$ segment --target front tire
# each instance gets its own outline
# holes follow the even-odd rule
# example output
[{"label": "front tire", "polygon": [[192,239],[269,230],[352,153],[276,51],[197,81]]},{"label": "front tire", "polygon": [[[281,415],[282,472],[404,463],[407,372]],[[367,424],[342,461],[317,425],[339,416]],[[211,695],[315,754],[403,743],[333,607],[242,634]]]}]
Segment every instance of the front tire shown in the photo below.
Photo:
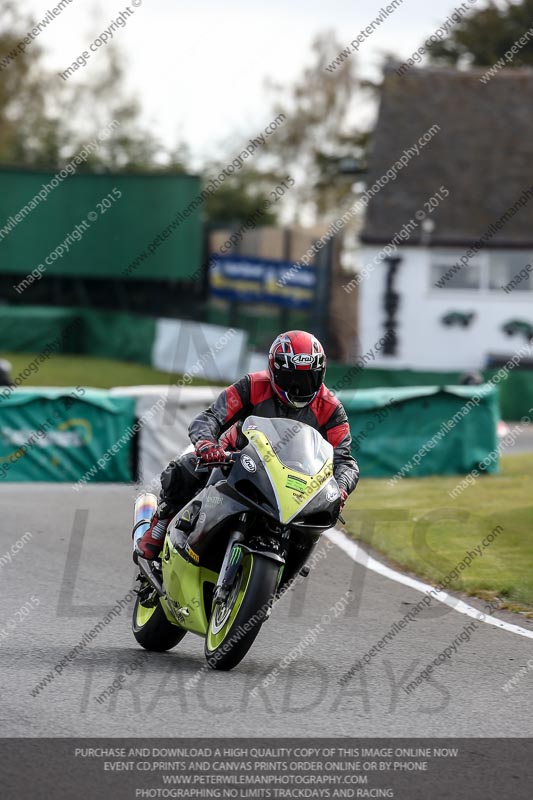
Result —
[{"label": "front tire", "polygon": [[138,596],[133,609],[132,630],[136,641],[147,650],[155,652],[165,652],[177,645],[188,632],[169,622],[158,598],[154,601],[151,597],[149,603],[142,603]]},{"label": "front tire", "polygon": [[236,666],[244,657],[253,643],[267,617],[277,587],[280,565],[269,558],[246,552],[232,590],[225,604],[216,603],[213,608],[205,641],[205,657],[210,668],[218,670],[229,670]]}]

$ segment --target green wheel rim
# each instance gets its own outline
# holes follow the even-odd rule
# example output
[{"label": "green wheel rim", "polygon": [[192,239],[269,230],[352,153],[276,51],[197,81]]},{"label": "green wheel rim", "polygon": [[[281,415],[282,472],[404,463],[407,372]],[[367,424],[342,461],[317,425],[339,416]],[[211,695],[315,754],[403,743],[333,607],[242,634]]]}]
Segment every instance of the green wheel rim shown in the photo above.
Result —
[{"label": "green wheel rim", "polygon": [[137,628],[142,628],[151,618],[155,612],[158,604],[151,606],[145,606],[138,602],[136,610],[135,620],[135,624]]},{"label": "green wheel rim", "polygon": [[209,652],[213,652],[223,643],[230,632],[235,620],[244,600],[252,572],[253,562],[253,554],[247,554],[243,560],[239,587],[228,617],[220,628],[217,630],[215,610],[210,617],[207,638],[207,648]]}]

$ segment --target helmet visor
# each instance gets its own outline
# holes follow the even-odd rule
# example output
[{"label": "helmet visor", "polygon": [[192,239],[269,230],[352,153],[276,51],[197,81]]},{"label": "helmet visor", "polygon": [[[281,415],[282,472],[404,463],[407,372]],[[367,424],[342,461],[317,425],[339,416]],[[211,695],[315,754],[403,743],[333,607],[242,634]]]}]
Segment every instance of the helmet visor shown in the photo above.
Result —
[{"label": "helmet visor", "polygon": [[323,382],[325,370],[323,368],[300,370],[282,368],[275,371],[275,381],[279,388],[286,393],[291,400],[303,402],[310,402],[321,386]]}]

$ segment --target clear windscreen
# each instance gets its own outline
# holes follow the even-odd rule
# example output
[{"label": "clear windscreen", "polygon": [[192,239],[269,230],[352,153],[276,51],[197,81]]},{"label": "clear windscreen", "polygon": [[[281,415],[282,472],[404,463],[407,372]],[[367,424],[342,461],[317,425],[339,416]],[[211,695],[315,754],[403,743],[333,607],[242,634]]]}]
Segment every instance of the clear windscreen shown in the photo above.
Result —
[{"label": "clear windscreen", "polygon": [[312,476],[317,474],[329,458],[333,459],[333,448],[316,430],[305,424],[294,420],[249,416],[243,424],[243,431],[252,430],[259,430],[266,436],[274,452],[284,466],[308,475]]}]

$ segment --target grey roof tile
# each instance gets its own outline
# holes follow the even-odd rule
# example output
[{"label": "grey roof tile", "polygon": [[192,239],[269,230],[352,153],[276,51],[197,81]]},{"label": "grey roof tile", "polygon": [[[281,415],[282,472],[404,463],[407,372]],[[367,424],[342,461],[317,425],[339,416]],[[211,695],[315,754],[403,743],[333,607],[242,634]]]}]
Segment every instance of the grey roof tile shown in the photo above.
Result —
[{"label": "grey roof tile", "polygon": [[[383,175],[402,153],[415,144],[422,135],[436,123],[441,129],[428,145],[398,175],[397,179],[381,189],[369,202],[361,238],[366,243],[387,243],[443,184],[450,190],[450,195],[431,216],[435,223],[431,243],[441,245],[468,245],[485,233],[533,184],[533,68],[504,69],[487,84],[479,82],[484,69],[460,71],[449,68],[413,68],[405,75],[398,77],[393,64],[385,70],[380,107],[367,178],[367,187]],[[491,240],[489,246],[529,246],[533,244],[533,197]],[[411,236],[409,243],[419,243],[421,231],[419,227]]]}]

